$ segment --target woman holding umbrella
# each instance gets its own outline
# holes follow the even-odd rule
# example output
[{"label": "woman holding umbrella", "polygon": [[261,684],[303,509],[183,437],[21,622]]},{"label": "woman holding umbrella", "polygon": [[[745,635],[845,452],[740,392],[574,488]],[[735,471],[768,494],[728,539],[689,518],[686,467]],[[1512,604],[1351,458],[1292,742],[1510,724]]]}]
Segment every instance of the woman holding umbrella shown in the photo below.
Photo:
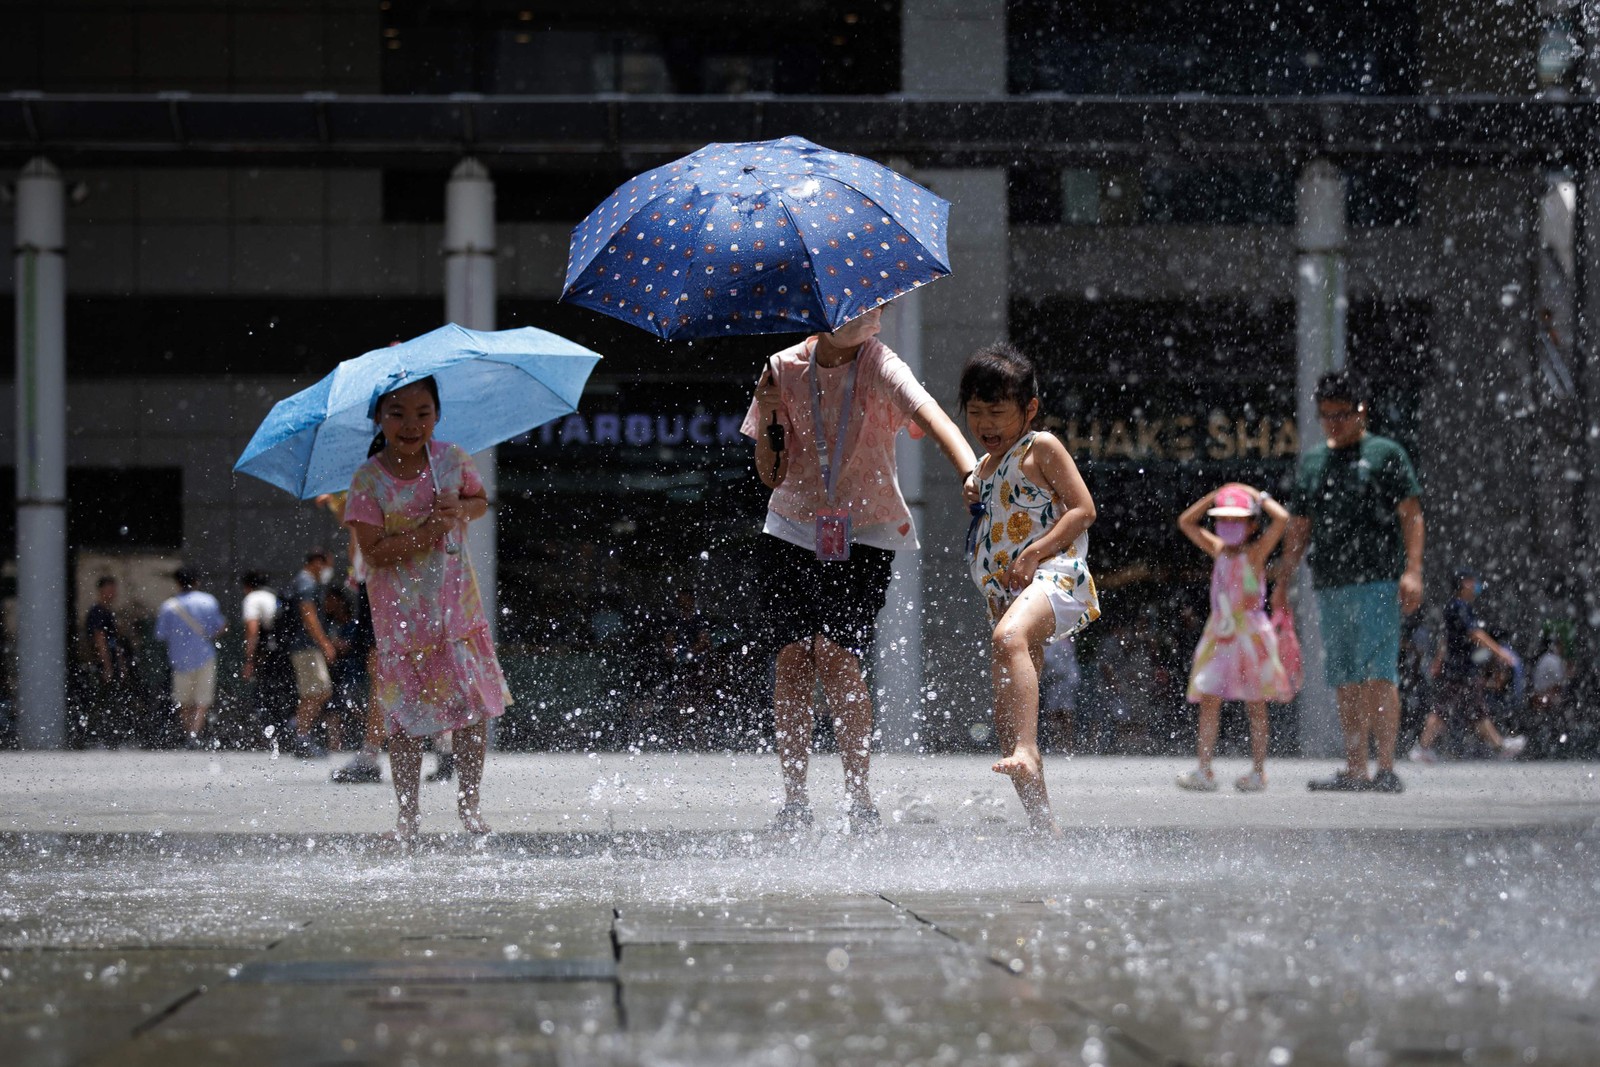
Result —
[{"label": "woman holding umbrella", "polygon": [[912,517],[898,486],[894,439],[902,428],[911,427],[913,436],[930,435],[961,478],[970,477],[977,460],[960,431],[900,358],[877,339],[882,308],[874,307],[828,333],[816,334],[770,358],[741,430],[756,441],[758,475],[772,491],[760,546],[762,572],[768,587],[778,652],[774,700],[777,742],[786,798],[774,828],[791,832],[812,823],[806,781],[813,724],[812,694],[819,679],[834,723],[851,805],[849,819],[852,832],[873,828],[879,819],[868,784],[873,705],[862,674],[862,658],[873,643],[876,616],[884,605],[895,551],[918,548]]}]

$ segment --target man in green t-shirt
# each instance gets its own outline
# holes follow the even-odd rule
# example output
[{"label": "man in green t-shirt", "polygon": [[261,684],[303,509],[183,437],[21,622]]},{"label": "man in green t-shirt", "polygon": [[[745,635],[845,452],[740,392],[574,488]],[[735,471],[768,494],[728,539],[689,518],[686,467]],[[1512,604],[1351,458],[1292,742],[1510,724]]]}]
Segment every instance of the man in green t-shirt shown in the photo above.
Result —
[{"label": "man in green t-shirt", "polygon": [[[1421,606],[1424,527],[1416,475],[1404,449],[1395,441],[1368,433],[1366,399],[1347,373],[1326,374],[1319,382],[1314,396],[1327,443],[1303,453],[1289,510],[1292,514],[1281,557],[1274,571],[1273,611],[1285,610],[1288,580],[1307,553],[1317,597],[1328,684],[1335,689],[1348,766],[1331,777],[1308,783],[1313,790],[1402,792],[1405,787],[1392,768],[1399,722],[1398,667],[1401,613],[1411,614]],[[1368,744],[1376,746],[1378,773],[1368,777]]]}]

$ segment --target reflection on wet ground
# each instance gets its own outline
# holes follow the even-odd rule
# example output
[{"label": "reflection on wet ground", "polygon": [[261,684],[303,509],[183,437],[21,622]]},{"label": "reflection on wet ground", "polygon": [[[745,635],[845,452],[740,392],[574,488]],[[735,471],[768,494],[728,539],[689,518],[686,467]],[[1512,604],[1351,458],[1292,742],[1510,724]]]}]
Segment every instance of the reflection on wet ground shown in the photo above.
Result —
[{"label": "reflection on wet ground", "polygon": [[[1015,834],[1015,822],[903,821],[865,838],[824,829],[791,838],[760,831],[760,811],[741,809],[742,827],[503,832],[476,847],[459,834],[432,838],[416,856],[397,856],[370,834],[0,832],[0,1043],[8,1063],[983,1064],[1592,1064],[1600,1003],[1600,807],[1571,786],[1548,808],[1529,802],[1521,825],[1488,825],[1464,808],[1451,826],[1418,782],[1415,827],[1353,828],[1348,811],[1324,825],[1185,825],[1165,792],[1124,789],[1121,826],[1073,826],[1057,844]],[[1517,791],[1501,767],[1482,767],[1458,788],[1487,806]],[[936,799],[935,814],[957,810],[960,794]]]}]

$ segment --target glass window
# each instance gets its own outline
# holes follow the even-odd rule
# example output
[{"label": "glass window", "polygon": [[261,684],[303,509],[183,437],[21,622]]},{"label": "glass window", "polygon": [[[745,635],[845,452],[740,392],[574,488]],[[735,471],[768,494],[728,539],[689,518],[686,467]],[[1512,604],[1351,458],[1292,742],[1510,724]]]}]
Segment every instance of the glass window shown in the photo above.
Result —
[{"label": "glass window", "polygon": [[[1122,168],[1014,168],[1009,175],[1010,222],[1021,225],[1217,225],[1290,226],[1295,223],[1298,178],[1294,171],[1232,166],[1193,165],[1180,167]],[[1410,225],[1417,219],[1417,173],[1383,165],[1371,165],[1347,172],[1347,219],[1352,228]]]},{"label": "glass window", "polygon": [[596,7],[546,0],[386,0],[383,16],[384,53],[383,86],[386,93],[585,94],[726,94],[754,92],[789,94],[882,94],[896,91],[900,83],[900,4],[887,0],[835,3],[808,2],[752,7],[740,0],[691,0],[670,4],[621,0]]},{"label": "glass window", "polygon": [[1415,4],[1407,0],[1331,0],[1314,4],[1261,0],[1235,0],[1223,19],[1212,6],[1177,0],[1010,0],[1008,7],[1008,80],[1012,93],[1055,92],[1090,95],[1205,93],[1224,95],[1403,94],[1418,91],[1418,18]]}]

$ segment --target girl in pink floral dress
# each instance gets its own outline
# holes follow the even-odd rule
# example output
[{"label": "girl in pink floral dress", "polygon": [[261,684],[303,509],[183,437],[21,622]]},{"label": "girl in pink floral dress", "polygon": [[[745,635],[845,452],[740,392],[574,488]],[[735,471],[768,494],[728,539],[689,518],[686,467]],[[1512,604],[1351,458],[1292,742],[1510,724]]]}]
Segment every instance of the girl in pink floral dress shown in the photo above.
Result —
[{"label": "girl in pink floral dress", "polygon": [[490,832],[478,809],[488,720],[501,715],[510,700],[491,637],[464,537],[466,523],[487,514],[487,494],[469,456],[459,447],[432,440],[441,405],[435,381],[427,377],[382,395],[374,408],[381,429],[374,454],[354,475],[344,516],[367,564],[376,649],[372,697],[389,725],[391,767],[400,813],[397,839],[411,845],[419,833],[418,791],[423,740],[444,731],[455,731],[456,764],[459,771],[458,809],[464,827],[474,835]]},{"label": "girl in pink floral dress", "polygon": [[[1180,788],[1213,792],[1217,787],[1211,764],[1223,700],[1238,700],[1246,704],[1251,738],[1252,772],[1236,781],[1238,790],[1254,793],[1267,787],[1264,766],[1268,743],[1267,701],[1286,702],[1295,694],[1279,655],[1275,630],[1265,609],[1265,563],[1283,536],[1289,515],[1276,501],[1246,485],[1231,482],[1196,501],[1178,518],[1180,528],[1194,544],[1214,559],[1211,583],[1211,612],[1195,652],[1187,699],[1201,708],[1197,733],[1198,768],[1177,778]],[[1207,530],[1201,523],[1206,515],[1214,519],[1214,530]],[[1259,527],[1263,511],[1270,521],[1264,530]]]}]

